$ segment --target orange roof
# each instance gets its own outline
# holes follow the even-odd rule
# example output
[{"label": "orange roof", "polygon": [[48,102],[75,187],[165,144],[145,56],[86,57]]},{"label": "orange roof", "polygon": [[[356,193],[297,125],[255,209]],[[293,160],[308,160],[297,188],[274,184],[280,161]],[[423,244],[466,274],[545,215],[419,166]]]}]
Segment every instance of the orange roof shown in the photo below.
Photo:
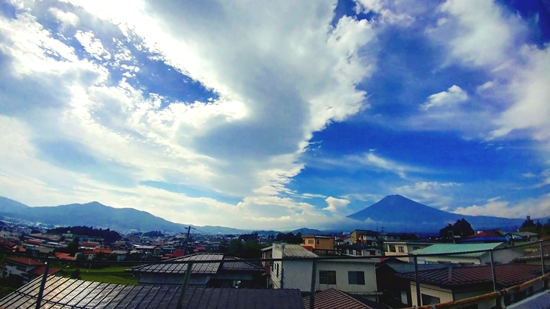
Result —
[{"label": "orange roof", "polygon": [[20,257],[16,257],[14,258],[6,258],[7,261],[10,261],[22,264],[29,266],[35,266],[44,265],[43,263],[29,258]]},{"label": "orange roof", "polygon": [[108,254],[112,253],[113,250],[101,248],[96,248],[92,251],[97,254],[98,253],[103,253]]},{"label": "orange roof", "polygon": [[69,255],[71,254],[66,253],[56,252],[55,254],[56,258],[64,260],[74,260],[75,258],[71,256]]},{"label": "orange roof", "polygon": [[[43,275],[45,271],[45,266],[40,266],[30,271],[29,273],[34,275],[39,276]],[[60,269],[54,268],[49,268],[48,273],[48,275],[51,275],[56,273],[61,270]]]}]

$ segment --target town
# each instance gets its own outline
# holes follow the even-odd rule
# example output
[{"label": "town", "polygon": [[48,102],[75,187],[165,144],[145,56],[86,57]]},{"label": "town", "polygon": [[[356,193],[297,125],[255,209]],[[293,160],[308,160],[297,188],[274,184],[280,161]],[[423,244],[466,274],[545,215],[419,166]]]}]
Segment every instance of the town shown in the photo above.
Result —
[{"label": "town", "polygon": [[[109,284],[124,287],[129,294],[119,300],[138,297],[132,286],[143,290],[161,286],[173,296],[184,285],[188,303],[216,297],[239,308],[239,297],[260,303],[275,297],[278,303],[274,308],[398,308],[454,302],[513,287],[518,284],[535,280],[536,282],[514,293],[477,302],[464,308],[489,308],[512,305],[544,290],[548,281],[546,266],[550,264],[550,243],[546,242],[550,235],[550,222],[543,225],[528,217],[518,231],[485,230],[476,232],[464,218],[442,228],[438,235],[421,235],[357,229],[342,233],[310,234],[287,232],[263,234],[256,232],[238,235],[201,234],[194,231],[192,226],[182,233],[128,231],[121,233],[107,229],[80,226],[66,227],[31,226],[20,223],[1,222],[0,240],[1,260],[0,308],[13,308],[22,304],[36,303],[36,298],[20,291],[39,287],[40,280],[47,277],[46,286],[66,285],[64,292],[73,304],[106,296],[101,293]],[[148,290],[139,301],[153,303],[171,302]],[[45,293],[42,301],[63,304],[63,297]],[[83,290],[83,282],[95,282]],[[76,300],[73,291],[78,289],[80,297]],[[268,303],[257,308],[273,308]],[[173,301],[183,301],[174,296]]]}]

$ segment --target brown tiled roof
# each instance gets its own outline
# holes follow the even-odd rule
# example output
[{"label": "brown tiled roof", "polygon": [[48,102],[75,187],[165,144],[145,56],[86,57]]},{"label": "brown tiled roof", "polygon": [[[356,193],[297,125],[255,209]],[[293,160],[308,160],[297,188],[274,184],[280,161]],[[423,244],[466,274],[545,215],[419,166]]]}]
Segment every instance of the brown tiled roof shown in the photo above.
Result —
[{"label": "brown tiled roof", "polygon": [[[29,272],[29,273],[37,276],[41,276],[44,274],[45,270],[45,266],[39,266]],[[60,269],[54,268],[49,268],[48,273],[48,275],[52,275],[60,271]]]},{"label": "brown tiled roof", "polygon": [[[492,275],[491,266],[453,266],[440,268],[436,269],[419,271],[419,282],[426,283],[443,287],[454,287],[479,284],[492,284]],[[533,265],[509,264],[503,264],[501,265],[496,265],[495,268],[497,283],[500,287],[509,287],[535,278],[541,275],[541,267]],[[415,275],[413,271],[405,274],[397,275],[403,278],[411,280],[415,280]]]},{"label": "brown tiled roof", "polygon": [[[314,307],[316,309],[372,309],[372,308],[347,294],[339,290],[332,288],[319,292],[315,294]],[[310,308],[310,296],[303,297],[304,308]]]},{"label": "brown tiled roof", "polygon": [[29,258],[19,257],[16,257],[12,258],[6,258],[6,261],[10,261],[29,266],[35,266],[44,265],[43,263]]}]

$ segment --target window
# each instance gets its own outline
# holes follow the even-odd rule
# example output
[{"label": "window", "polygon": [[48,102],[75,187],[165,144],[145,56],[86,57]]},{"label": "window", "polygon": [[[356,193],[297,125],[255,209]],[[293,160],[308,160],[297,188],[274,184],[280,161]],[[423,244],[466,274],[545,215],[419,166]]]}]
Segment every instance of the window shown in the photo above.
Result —
[{"label": "window", "polygon": [[336,284],[336,272],[334,271],[319,271],[319,283],[322,284]]},{"label": "window", "polygon": [[396,250],[395,245],[389,245],[389,252],[396,252]]},{"label": "window", "polygon": [[400,253],[404,253],[404,247],[402,246],[398,246],[398,250]]},{"label": "window", "polygon": [[314,243],[313,239],[308,239],[308,244],[313,244]]},{"label": "window", "polygon": [[348,271],[348,283],[351,285],[365,285],[365,281],[364,272],[362,271]]},{"label": "window", "polygon": [[318,239],[316,239],[316,244],[319,245],[320,244],[320,240]]},{"label": "window", "polygon": [[421,298],[422,304],[423,305],[437,304],[440,303],[440,298],[429,295],[423,294],[421,294]]}]

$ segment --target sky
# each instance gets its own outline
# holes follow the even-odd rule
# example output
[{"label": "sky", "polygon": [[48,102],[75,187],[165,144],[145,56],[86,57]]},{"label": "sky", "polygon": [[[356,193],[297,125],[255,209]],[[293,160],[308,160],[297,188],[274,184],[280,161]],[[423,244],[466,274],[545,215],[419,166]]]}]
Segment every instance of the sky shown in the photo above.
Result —
[{"label": "sky", "polygon": [[398,194],[441,210],[466,215],[486,215],[513,218],[550,216],[550,0],[476,0],[412,1],[403,0],[269,1],[41,0],[0,0],[0,195],[35,207],[96,201],[114,207],[132,207],[178,223],[256,229],[327,228],[337,223],[352,224],[346,216],[368,207],[385,196]]}]

